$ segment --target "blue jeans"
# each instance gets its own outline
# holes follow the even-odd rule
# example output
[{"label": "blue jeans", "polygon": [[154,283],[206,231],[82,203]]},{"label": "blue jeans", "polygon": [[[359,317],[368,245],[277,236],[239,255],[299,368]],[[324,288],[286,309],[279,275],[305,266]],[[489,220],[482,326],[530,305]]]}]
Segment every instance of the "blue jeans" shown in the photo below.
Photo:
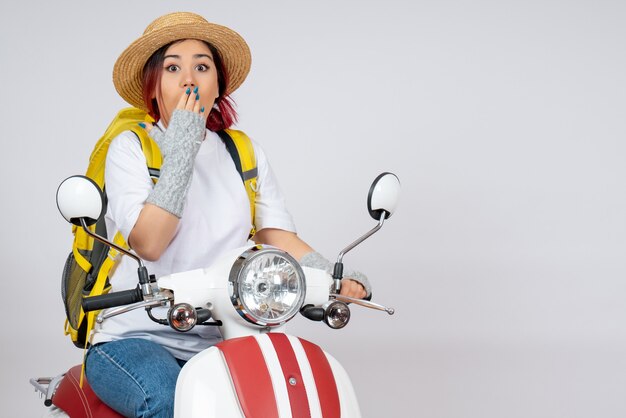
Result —
[{"label": "blue jeans", "polygon": [[133,338],[97,344],[89,349],[86,359],[86,376],[91,387],[98,397],[106,404],[121,414],[127,417],[160,418],[169,418],[173,417],[175,388],[178,375],[185,362],[177,359],[160,345],[148,340]]}]

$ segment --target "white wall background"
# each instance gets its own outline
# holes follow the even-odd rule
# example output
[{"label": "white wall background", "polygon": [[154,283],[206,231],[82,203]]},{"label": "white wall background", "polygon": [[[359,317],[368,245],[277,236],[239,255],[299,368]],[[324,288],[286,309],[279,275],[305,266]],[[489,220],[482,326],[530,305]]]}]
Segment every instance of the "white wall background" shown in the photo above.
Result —
[{"label": "white wall background", "polygon": [[80,361],[82,353],[61,333],[64,315],[60,295],[60,273],[70,246],[70,231],[56,211],[54,196],[58,183],[66,176],[84,171],[91,148],[117,110],[124,105],[111,84],[111,67],[119,54],[153,18],[170,11],[191,10],[238,30],[248,41],[254,54],[251,76],[237,94],[241,128],[265,145],[303,237],[329,258],[372,225],[364,206],[369,183],[380,171],[395,171],[404,183],[401,207],[383,230],[344,259],[367,273],[375,285],[375,301],[396,307],[396,316],[355,309],[350,327],[340,333],[298,318],[291,330],[313,340],[335,355],[351,374],[366,417],[492,418],[513,417],[626,417],[626,197],[624,191],[626,148],[626,3],[617,0],[469,1],[326,1],[132,1],[85,2],[73,1],[4,2],[0,5],[1,245],[4,291],[0,386],[5,417],[39,416],[43,407],[28,383],[29,377],[55,374]]}]

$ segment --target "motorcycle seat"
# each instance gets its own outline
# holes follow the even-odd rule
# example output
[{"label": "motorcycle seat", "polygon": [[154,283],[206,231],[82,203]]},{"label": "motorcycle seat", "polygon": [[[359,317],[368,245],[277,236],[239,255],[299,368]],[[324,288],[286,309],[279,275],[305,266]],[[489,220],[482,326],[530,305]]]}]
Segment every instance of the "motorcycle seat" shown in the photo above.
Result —
[{"label": "motorcycle seat", "polygon": [[80,385],[81,365],[77,365],[69,369],[56,390],[52,400],[53,404],[64,411],[72,418],[122,418],[124,417],[106,405],[98,398],[90,387],[85,378],[81,389]]}]

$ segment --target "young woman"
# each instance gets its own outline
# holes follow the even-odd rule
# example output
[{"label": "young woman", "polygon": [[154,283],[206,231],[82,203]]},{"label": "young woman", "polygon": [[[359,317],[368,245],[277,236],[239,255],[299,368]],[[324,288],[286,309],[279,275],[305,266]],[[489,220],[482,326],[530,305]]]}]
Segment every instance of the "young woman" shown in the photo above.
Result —
[{"label": "young woman", "polygon": [[[249,71],[251,59],[248,46],[236,32],[191,13],[173,13],[158,18],[148,26],[143,35],[122,53],[115,64],[113,78],[117,91],[128,103],[149,113],[158,123],[143,125],[162,150],[163,160],[159,182],[153,185],[139,141],[132,132],[124,132],[113,140],[107,154],[105,180],[108,203],[106,218],[110,238],[118,229],[132,248],[146,263],[149,271],[159,276],[210,266],[223,252],[246,245],[251,228],[250,203],[230,155],[216,132],[230,127],[237,118],[228,96],[240,86]],[[142,310],[106,319],[96,332],[86,358],[86,375],[93,390],[107,404],[125,416],[136,417],[172,417],[176,379],[183,364],[195,354],[220,341],[219,331],[213,327],[197,327],[184,335],[151,321]],[[262,148],[254,141],[258,172],[254,226],[257,231],[253,238],[254,242],[276,246],[288,252],[304,265],[329,269],[331,264],[298,237],[276,180]],[[136,286],[136,265],[127,258],[122,260],[111,279],[112,292]],[[342,282],[341,294],[361,298],[371,293],[364,275],[354,273]]]}]

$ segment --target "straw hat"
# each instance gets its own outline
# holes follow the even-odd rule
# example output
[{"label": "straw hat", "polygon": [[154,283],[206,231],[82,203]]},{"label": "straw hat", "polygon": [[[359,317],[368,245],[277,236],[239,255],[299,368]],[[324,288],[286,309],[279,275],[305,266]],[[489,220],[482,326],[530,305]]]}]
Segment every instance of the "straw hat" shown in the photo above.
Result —
[{"label": "straw hat", "polygon": [[243,83],[250,69],[251,61],[251,56],[249,48],[244,39],[237,33],[227,27],[208,22],[202,17],[196,14],[187,12],[176,12],[159,17],[148,26],[141,37],[135,41],[120,55],[115,64],[113,72],[113,81],[116,89],[122,98],[132,105],[143,110],[147,110],[142,96],[142,76],[144,66],[151,55],[163,46],[175,41],[185,39],[196,39],[208,42],[218,50],[228,76],[229,82],[227,94],[232,93]]}]

